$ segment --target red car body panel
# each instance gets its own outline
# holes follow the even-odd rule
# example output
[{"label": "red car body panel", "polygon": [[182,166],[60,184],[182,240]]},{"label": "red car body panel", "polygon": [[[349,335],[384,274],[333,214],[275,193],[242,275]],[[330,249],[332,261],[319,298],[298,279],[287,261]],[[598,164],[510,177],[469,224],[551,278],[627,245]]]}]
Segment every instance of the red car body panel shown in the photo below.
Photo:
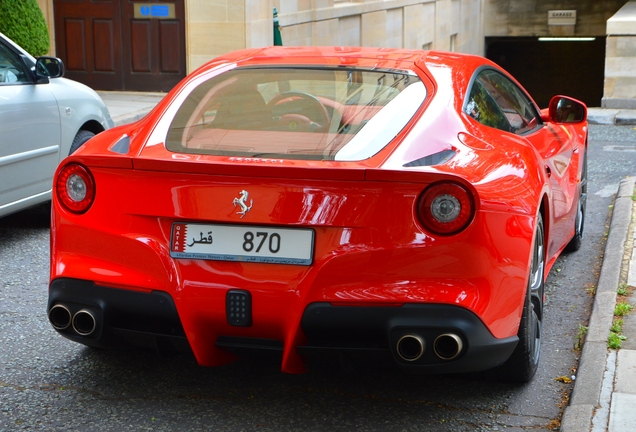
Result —
[{"label": "red car body panel", "polygon": [[[586,123],[546,125],[523,137],[483,126],[463,112],[463,104],[475,69],[496,66],[483,58],[451,54],[388,49],[344,48],[272,48],[235,52],[214,60],[185,79],[142,121],[102,133],[59,166],[74,162],[89,168],[96,186],[95,201],[85,214],[72,214],[54,200],[51,239],[51,281],[71,278],[126,291],[148,292],[161,291],[172,297],[190,347],[200,365],[221,365],[235,357],[214,343],[220,337],[246,337],[280,341],[283,347],[282,371],[303,372],[305,363],[295,348],[308,342],[301,325],[307,305],[324,302],[333,306],[399,308],[406,304],[454,305],[474,313],[496,340],[517,337],[528,280],[534,229],[539,212],[544,212],[546,247],[545,275],[573,235],[587,131]],[[356,162],[181,154],[167,151],[163,142],[152,141],[159,124],[189,83],[215,71],[261,64],[335,66],[413,70],[428,90],[425,102],[405,128],[375,156]],[[315,241],[311,266],[174,258],[170,253],[174,222],[312,228]],[[466,229],[448,237],[427,232],[419,221],[414,204],[428,185],[449,180],[464,186],[476,198],[474,218]],[[226,314],[226,294],[236,287],[250,292],[253,306],[251,327],[230,326]],[[403,167],[410,162],[445,150],[455,154],[447,163],[422,167]],[[231,204],[240,190],[248,190],[256,205],[243,219]],[[131,141],[125,154],[111,150],[124,135]]]}]

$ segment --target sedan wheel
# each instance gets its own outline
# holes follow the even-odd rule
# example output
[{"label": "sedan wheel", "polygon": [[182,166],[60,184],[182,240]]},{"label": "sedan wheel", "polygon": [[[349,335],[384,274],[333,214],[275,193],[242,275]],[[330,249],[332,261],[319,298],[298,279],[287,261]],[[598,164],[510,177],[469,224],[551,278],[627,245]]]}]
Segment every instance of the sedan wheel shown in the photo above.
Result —
[{"label": "sedan wheel", "polygon": [[68,155],[72,154],[91,138],[95,136],[94,133],[87,130],[80,130],[75,136]]},{"label": "sedan wheel", "polygon": [[544,229],[542,216],[538,215],[535,233],[535,238],[527,292],[518,334],[519,342],[510,358],[496,370],[498,377],[506,381],[523,383],[528,381],[533,377],[537,370],[540,354],[542,330],[544,283],[545,255],[544,244]]}]

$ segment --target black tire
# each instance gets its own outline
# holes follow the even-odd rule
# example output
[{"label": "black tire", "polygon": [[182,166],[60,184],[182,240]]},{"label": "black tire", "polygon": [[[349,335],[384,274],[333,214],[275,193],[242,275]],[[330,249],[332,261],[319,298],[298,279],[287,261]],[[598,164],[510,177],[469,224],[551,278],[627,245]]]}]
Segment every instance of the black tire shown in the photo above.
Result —
[{"label": "black tire", "polygon": [[542,330],[544,283],[545,258],[544,235],[544,227],[542,217],[539,213],[535,230],[535,237],[526,298],[524,304],[522,316],[518,332],[519,343],[509,359],[495,371],[499,379],[510,382],[524,383],[530,381],[537,371],[540,354]]},{"label": "black tire", "polygon": [[95,135],[94,133],[87,130],[80,130],[76,135],[73,140],[69,153],[70,156],[85,143]]},{"label": "black tire", "polygon": [[574,236],[567,245],[565,249],[566,252],[574,252],[580,249],[582,243],[583,237],[585,217],[587,192],[587,151],[584,152],[583,165],[579,190],[579,195],[577,203],[578,208],[574,228]]}]

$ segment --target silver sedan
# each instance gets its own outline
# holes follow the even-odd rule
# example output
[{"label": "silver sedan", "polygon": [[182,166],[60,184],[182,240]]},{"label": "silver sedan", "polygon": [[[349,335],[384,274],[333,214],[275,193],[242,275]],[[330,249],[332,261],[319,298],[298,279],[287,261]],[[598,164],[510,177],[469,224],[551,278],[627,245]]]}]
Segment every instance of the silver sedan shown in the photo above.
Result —
[{"label": "silver sedan", "polygon": [[114,125],[107,108],[99,96],[91,89],[80,83],[63,78],[64,68],[62,61],[52,57],[34,58],[0,32],[0,217],[46,201],[50,200],[53,174],[60,161],[73,152],[96,134]]}]

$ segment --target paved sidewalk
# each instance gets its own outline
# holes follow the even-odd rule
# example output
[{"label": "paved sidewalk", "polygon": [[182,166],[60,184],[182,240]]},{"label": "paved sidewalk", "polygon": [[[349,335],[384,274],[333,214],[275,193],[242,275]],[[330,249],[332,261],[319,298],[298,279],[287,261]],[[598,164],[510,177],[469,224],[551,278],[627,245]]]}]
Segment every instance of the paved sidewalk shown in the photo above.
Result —
[{"label": "paved sidewalk", "polygon": [[[636,310],[624,320],[623,333],[633,335],[622,350],[608,350],[607,343],[617,297],[617,289],[621,281],[636,288],[636,234],[633,226],[636,222],[636,203],[632,197],[636,195],[635,187],[636,177],[630,177],[622,181],[615,201],[610,231],[606,246],[601,272],[587,334],[570,403],[566,408],[562,419],[561,432],[620,432],[636,430]],[[120,92],[98,91],[108,107],[116,126],[142,119],[166,94],[164,93]],[[592,124],[636,125],[636,110],[588,108],[588,121]],[[636,294],[630,300],[631,305],[636,305]]]},{"label": "paved sidewalk", "polygon": [[588,108],[588,123],[593,124],[610,125],[614,124],[619,125],[636,125],[636,110],[630,109],[618,109],[596,108]]},{"label": "paved sidewalk", "polygon": [[151,92],[135,92],[113,91],[97,91],[109,109],[111,116],[116,126],[126,124],[143,118],[165,95],[165,93]]}]

